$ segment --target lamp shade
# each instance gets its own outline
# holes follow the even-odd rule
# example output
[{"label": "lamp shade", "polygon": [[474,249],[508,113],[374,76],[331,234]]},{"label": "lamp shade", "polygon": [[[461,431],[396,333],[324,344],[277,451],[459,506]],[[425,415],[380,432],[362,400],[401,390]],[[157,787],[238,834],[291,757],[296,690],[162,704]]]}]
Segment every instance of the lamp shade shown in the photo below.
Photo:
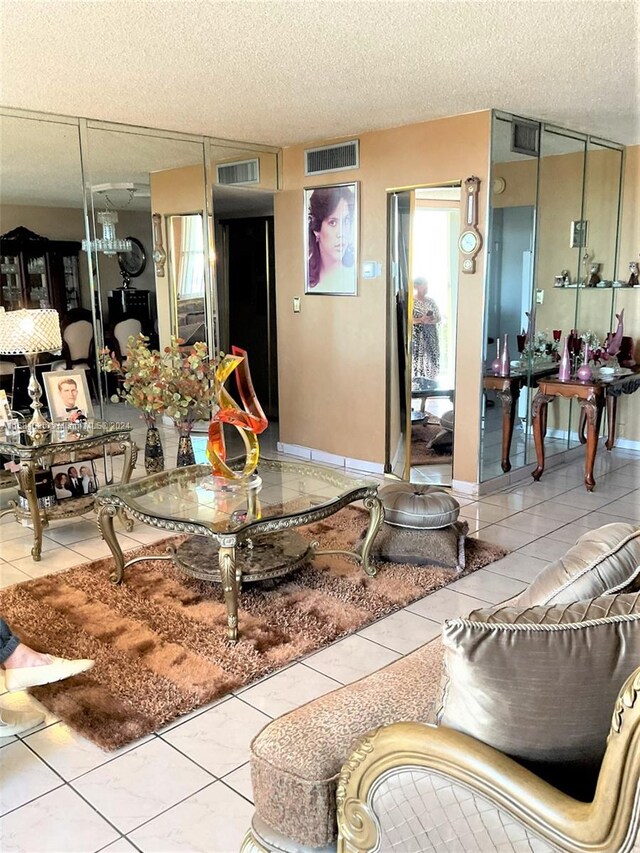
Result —
[{"label": "lamp shade", "polygon": [[58,311],[51,309],[37,309],[31,310],[22,309],[8,312],[0,312],[0,353],[8,355],[22,355],[61,350],[62,344]]}]

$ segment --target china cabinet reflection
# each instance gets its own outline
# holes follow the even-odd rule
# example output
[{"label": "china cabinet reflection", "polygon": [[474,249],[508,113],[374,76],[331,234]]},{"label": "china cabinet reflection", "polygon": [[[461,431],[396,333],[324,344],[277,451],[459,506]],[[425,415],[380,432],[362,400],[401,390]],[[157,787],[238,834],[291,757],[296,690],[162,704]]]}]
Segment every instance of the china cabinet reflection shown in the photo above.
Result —
[{"label": "china cabinet reflection", "polygon": [[0,304],[5,310],[51,308],[56,309],[63,317],[70,309],[80,307],[80,283],[78,271],[78,256],[81,245],[79,241],[59,241],[40,236],[22,226],[0,236]]}]

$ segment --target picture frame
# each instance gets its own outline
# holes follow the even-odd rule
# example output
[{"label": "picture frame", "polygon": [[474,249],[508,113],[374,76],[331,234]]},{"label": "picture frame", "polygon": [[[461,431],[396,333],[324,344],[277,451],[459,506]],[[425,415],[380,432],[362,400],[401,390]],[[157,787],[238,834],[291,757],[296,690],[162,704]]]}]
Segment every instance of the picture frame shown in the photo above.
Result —
[{"label": "picture frame", "polygon": [[588,230],[588,220],[575,220],[571,222],[570,248],[581,248],[587,246]]},{"label": "picture frame", "polygon": [[76,369],[77,370],[51,371],[43,374],[46,396],[51,419],[65,420],[70,422],[83,421],[93,418],[93,411],[85,371]]},{"label": "picture frame", "polygon": [[6,391],[4,389],[0,389],[0,424],[6,425],[5,424],[14,417],[11,410]]},{"label": "picture frame", "polygon": [[94,460],[83,460],[75,462],[69,462],[52,465],[50,470],[56,499],[58,502],[70,499],[83,497],[97,493],[99,483]]},{"label": "picture frame", "polygon": [[358,296],[359,240],[359,181],[307,188],[304,189],[305,277],[305,295],[325,295]]}]

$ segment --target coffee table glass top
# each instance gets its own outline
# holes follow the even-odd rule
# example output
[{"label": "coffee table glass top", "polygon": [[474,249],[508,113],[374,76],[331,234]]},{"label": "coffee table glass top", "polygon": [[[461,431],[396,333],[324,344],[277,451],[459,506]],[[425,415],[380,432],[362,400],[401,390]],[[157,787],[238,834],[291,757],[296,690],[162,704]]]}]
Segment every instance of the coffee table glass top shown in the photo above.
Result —
[{"label": "coffee table glass top", "polygon": [[189,522],[219,533],[234,533],[259,521],[301,515],[324,506],[329,508],[342,500],[346,503],[374,494],[377,487],[376,481],[351,478],[339,471],[305,462],[291,462],[261,458],[256,474],[245,483],[237,483],[213,476],[211,467],[203,463],[154,474],[125,485],[103,487],[97,494],[98,503],[112,503],[164,522]]}]

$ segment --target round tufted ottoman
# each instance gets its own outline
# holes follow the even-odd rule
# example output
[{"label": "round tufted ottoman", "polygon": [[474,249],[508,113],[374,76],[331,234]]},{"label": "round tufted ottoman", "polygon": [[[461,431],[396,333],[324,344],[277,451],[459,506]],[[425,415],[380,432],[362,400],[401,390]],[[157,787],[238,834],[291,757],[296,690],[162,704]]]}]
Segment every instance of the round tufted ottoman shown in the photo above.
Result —
[{"label": "round tufted ottoman", "polygon": [[384,519],[386,523],[402,527],[421,529],[437,529],[447,527],[457,521],[460,508],[459,504],[450,494],[435,486],[404,483],[399,483],[386,486],[379,490],[379,496],[384,508]]},{"label": "round tufted ottoman", "polygon": [[468,530],[467,522],[458,523],[459,504],[451,495],[436,486],[398,483],[381,488],[378,493],[384,507],[385,521],[375,539],[372,552],[374,559],[385,561],[423,566],[438,566],[463,571],[465,564],[465,537]]}]

